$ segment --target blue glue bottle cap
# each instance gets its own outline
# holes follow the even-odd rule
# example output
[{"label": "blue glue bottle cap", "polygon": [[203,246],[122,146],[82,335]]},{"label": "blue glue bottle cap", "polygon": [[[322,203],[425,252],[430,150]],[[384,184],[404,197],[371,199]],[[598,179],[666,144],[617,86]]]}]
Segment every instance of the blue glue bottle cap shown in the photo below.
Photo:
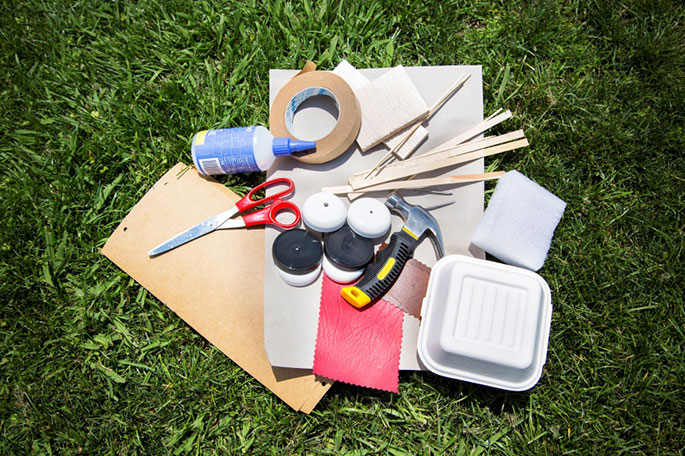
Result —
[{"label": "blue glue bottle cap", "polygon": [[286,137],[273,138],[272,147],[272,151],[275,156],[284,156],[291,155],[295,153],[316,148],[316,143],[312,141],[291,140],[290,138]]}]

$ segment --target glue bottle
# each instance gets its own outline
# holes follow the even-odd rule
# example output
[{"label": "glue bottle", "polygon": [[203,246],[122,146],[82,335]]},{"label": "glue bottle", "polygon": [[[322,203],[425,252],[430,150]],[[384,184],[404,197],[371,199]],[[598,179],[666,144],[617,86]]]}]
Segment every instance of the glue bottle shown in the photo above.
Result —
[{"label": "glue bottle", "polygon": [[315,148],[317,143],[309,141],[292,140],[286,137],[276,138],[263,126],[253,126],[237,128],[199,131],[193,138],[191,149],[193,161],[199,172],[204,175],[230,174],[248,172],[259,172],[267,170],[273,163],[277,156],[298,155],[302,152]]}]

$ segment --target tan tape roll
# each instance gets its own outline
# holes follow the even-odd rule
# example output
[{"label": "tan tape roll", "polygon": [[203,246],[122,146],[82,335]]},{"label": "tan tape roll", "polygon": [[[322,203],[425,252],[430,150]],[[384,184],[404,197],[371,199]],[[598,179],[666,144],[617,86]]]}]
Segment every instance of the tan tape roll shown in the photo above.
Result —
[{"label": "tan tape roll", "polygon": [[319,95],[326,95],[334,99],[338,110],[338,118],[334,129],[326,136],[316,141],[316,152],[299,157],[293,157],[305,163],[316,164],[325,163],[339,156],[349,148],[357,137],[361,124],[361,112],[359,104],[351,88],[342,78],[330,72],[320,71],[309,71],[305,69],[286,83],[276,96],[270,112],[270,131],[276,137],[289,137],[297,140],[289,131],[288,125],[292,126],[292,120],[299,105],[307,99]]}]

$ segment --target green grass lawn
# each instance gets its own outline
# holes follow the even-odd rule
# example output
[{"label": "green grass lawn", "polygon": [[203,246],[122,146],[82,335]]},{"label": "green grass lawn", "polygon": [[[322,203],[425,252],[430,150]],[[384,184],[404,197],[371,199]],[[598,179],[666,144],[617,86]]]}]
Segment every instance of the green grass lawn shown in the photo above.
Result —
[{"label": "green grass lawn", "polygon": [[[684,8],[676,2],[645,1],[450,2],[397,1],[276,3],[188,1],[88,2],[31,0],[0,4],[0,454],[73,454],[319,453],[324,454],[682,454],[685,450],[685,312],[683,302],[683,244],[685,53]],[[357,67],[482,64],[486,114],[504,106],[516,114],[503,128],[523,126],[532,146],[486,162],[501,170],[518,169],[569,203],[541,274],[552,287],[554,311],[547,364],[540,383],[528,393],[509,393],[423,373],[401,373],[399,395],[336,384],[309,417],[292,411],[99,253],[109,234],[146,191],[173,163],[190,160],[190,138],[198,129],[264,124],[268,121],[268,68],[297,68],[310,58],[322,69],[331,69],[344,57]],[[263,179],[263,174],[227,177],[224,183],[240,193]]]}]

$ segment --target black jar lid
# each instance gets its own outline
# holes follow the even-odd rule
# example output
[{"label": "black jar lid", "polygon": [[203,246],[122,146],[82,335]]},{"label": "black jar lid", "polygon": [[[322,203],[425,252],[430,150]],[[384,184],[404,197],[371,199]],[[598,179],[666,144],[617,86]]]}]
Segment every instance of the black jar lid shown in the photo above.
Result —
[{"label": "black jar lid", "polygon": [[289,273],[297,275],[303,275],[315,269],[319,264],[323,255],[323,249],[320,240],[310,233],[302,229],[292,229],[283,232],[277,236],[272,245],[272,253],[275,264],[282,270]]},{"label": "black jar lid", "polygon": [[372,240],[359,235],[351,229],[348,225],[345,225],[337,231],[326,235],[324,242],[325,253],[328,259],[333,265],[342,269],[351,270],[357,270],[362,268],[368,264],[373,257],[374,249]]}]

